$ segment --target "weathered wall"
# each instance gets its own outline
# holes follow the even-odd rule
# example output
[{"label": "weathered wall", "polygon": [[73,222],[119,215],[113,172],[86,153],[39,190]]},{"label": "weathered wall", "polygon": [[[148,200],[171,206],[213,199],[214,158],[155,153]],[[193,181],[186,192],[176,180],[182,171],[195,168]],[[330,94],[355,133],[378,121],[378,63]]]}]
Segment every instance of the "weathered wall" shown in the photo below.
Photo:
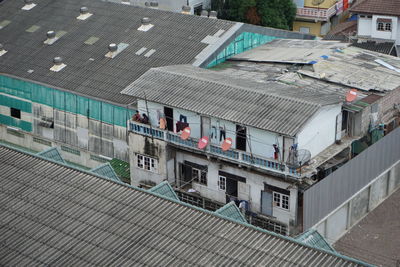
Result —
[{"label": "weathered wall", "polygon": [[[168,179],[167,164],[169,154],[167,150],[167,143],[164,141],[132,133],[130,133],[129,136],[130,163],[131,173],[131,184],[137,186],[140,184],[152,184],[154,185]],[[138,167],[137,156],[138,154],[146,156],[153,158],[157,160],[157,171],[155,172],[150,171],[142,169]]]},{"label": "weathered wall", "polygon": [[[208,159],[203,156],[197,156],[196,154],[180,151],[176,151],[176,164],[175,168],[179,170],[179,163],[184,163],[185,160],[191,162],[202,165],[206,165],[208,167],[207,178],[207,186],[194,182],[192,184],[193,188],[199,192],[202,196],[224,203],[226,202],[225,191],[219,190],[218,183],[218,179],[219,171],[223,171],[235,175],[240,176],[246,179],[246,184],[238,182],[238,196],[242,197],[239,199],[251,201],[250,207],[253,212],[261,213],[261,191],[264,191],[265,184],[285,189],[290,191],[289,210],[285,210],[275,206],[273,208],[273,216],[283,223],[289,224],[295,221],[297,209],[297,188],[289,183],[266,175],[263,175],[253,170],[238,167],[233,165],[225,164],[213,159]],[[180,171],[176,171],[178,176]]]}]

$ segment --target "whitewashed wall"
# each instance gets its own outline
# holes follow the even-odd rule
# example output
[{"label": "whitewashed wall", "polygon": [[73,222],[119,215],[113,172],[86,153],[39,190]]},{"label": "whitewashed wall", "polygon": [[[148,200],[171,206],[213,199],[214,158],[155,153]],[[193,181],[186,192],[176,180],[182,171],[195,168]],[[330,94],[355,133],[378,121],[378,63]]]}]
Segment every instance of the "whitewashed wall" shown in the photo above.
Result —
[{"label": "whitewashed wall", "polygon": [[358,35],[363,36],[371,36],[372,26],[372,18],[366,18],[368,17],[361,18],[363,17],[358,16]]},{"label": "whitewashed wall", "polygon": [[332,105],[321,108],[320,110],[306,125],[300,132],[297,136],[298,149],[306,149],[310,151],[312,157],[316,156],[316,155],[335,142],[336,122],[336,116],[341,114],[341,105]]},{"label": "whitewashed wall", "polygon": [[[371,33],[371,37],[375,38],[388,39],[392,40],[396,40],[396,36],[397,32],[398,21],[397,17],[390,16],[374,15],[372,18]],[[391,19],[392,21],[392,31],[378,31],[377,28],[377,20],[378,18],[385,19]]]}]

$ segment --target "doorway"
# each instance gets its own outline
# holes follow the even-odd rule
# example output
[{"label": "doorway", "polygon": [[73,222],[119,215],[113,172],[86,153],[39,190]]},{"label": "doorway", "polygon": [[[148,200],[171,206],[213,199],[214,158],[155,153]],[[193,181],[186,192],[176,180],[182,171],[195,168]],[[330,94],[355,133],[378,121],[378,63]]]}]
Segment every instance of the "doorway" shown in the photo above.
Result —
[{"label": "doorway", "polygon": [[202,138],[204,136],[209,136],[210,129],[211,125],[211,119],[209,117],[205,117],[201,116],[201,134]]},{"label": "doorway", "polygon": [[246,127],[244,126],[236,125],[236,149],[244,151],[246,151]]},{"label": "doorway", "polygon": [[261,213],[265,215],[272,216],[273,208],[272,195],[272,191],[268,191],[270,190],[266,191],[261,191]]},{"label": "doorway", "polygon": [[164,107],[164,112],[166,120],[166,125],[167,123],[166,127],[168,131],[173,131],[174,127],[173,114],[173,109],[168,107]]}]

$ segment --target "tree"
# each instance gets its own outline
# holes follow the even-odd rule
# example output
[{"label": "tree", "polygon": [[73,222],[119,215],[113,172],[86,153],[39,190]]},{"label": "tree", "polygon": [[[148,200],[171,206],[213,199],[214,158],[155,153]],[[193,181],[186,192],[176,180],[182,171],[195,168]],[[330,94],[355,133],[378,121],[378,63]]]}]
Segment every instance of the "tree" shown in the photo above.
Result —
[{"label": "tree", "polygon": [[290,30],[291,29],[296,13],[296,6],[292,0],[213,0],[212,5],[212,10],[218,10],[219,18],[236,21],[265,26]]}]

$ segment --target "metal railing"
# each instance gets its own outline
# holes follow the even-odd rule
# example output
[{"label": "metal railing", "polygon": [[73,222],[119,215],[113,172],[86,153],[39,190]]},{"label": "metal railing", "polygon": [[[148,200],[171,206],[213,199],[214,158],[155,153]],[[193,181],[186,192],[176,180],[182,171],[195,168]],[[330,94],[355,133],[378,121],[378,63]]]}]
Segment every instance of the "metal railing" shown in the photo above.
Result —
[{"label": "metal railing", "polygon": [[315,19],[319,19],[325,21],[329,20],[332,16],[336,14],[336,7],[334,4],[333,6],[327,9],[313,8],[297,8],[296,16],[301,17],[309,17]]},{"label": "metal railing", "polygon": [[129,131],[139,134],[152,137],[158,139],[177,145],[206,153],[223,158],[236,161],[236,162],[241,163],[284,174],[292,176],[299,177],[300,175],[296,168],[292,168],[283,163],[280,162],[273,159],[264,157],[240,150],[232,149],[224,152],[220,147],[213,144],[208,145],[205,149],[198,149],[198,138],[190,138],[186,140],[182,140],[179,135],[169,131],[150,127],[150,125],[140,123],[133,121],[128,121],[128,127]]},{"label": "metal railing", "polygon": [[[245,217],[248,223],[261,228],[280,234],[284,235],[288,235],[288,226],[285,224],[275,219],[262,215],[252,212],[246,212]],[[224,206],[224,204],[212,200],[201,196],[188,193],[178,189],[174,189],[180,201],[205,209],[212,211],[215,211]]]}]

